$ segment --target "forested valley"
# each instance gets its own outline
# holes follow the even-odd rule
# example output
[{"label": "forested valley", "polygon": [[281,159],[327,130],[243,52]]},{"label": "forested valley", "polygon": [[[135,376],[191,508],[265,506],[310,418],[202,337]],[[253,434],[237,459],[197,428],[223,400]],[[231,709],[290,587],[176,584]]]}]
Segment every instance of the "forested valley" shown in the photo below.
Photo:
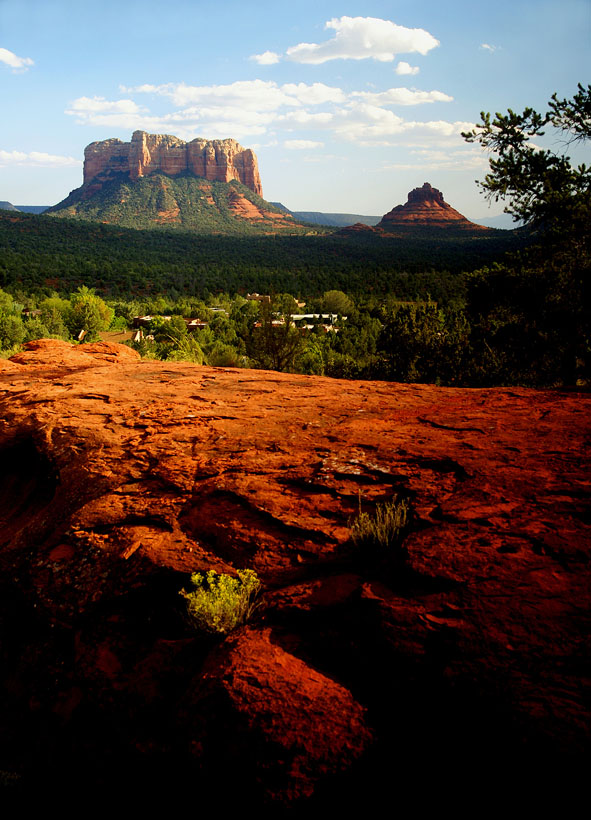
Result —
[{"label": "forested valley", "polygon": [[[0,349],[8,357],[24,343],[43,336],[90,342],[105,333],[128,332],[138,317],[150,315],[136,341],[129,341],[143,356],[199,362],[219,366],[255,367],[345,378],[367,378],[464,386],[520,385],[535,386],[588,386],[591,368],[590,219],[591,169],[572,165],[568,157],[527,143],[549,125],[568,142],[585,142],[591,134],[591,87],[580,86],[571,101],[552,97],[545,115],[526,109],[522,114],[482,115],[482,124],[463,136],[493,152],[489,173],[480,185],[487,199],[507,201],[507,211],[526,224],[525,230],[465,233],[429,228],[383,235],[361,232],[254,236],[199,234],[190,231],[140,230],[0,210]],[[246,298],[252,291],[266,296],[262,302]]]},{"label": "forested valley", "polygon": [[[547,292],[539,289],[540,277],[514,273],[524,258],[544,251],[528,247],[524,235],[500,231],[482,240],[446,237],[378,239],[329,237],[248,238],[169,236],[164,232],[130,231],[5,213],[0,216],[3,243],[0,302],[0,344],[4,358],[13,354],[27,341],[49,337],[73,341],[124,340],[145,357],[236,367],[254,367],[352,379],[365,378],[456,385],[530,384],[574,384],[583,377],[577,345],[578,325],[571,323],[574,294],[559,293],[560,283],[548,270]],[[252,290],[269,297],[262,301],[246,298]],[[490,265],[471,272],[469,268],[483,261]],[[512,262],[499,264],[508,248]],[[138,317],[150,316],[138,331]]]}]

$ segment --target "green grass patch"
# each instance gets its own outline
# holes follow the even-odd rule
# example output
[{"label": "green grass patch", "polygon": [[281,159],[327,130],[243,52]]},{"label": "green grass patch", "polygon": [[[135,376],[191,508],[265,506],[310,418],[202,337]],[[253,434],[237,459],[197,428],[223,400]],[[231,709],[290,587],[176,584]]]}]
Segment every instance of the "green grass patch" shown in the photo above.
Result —
[{"label": "green grass patch", "polygon": [[399,555],[403,554],[402,542],[410,520],[410,506],[407,499],[401,498],[377,505],[373,514],[361,511],[361,498],[359,499],[359,514],[350,522],[351,538],[355,546],[368,552],[386,555]]}]

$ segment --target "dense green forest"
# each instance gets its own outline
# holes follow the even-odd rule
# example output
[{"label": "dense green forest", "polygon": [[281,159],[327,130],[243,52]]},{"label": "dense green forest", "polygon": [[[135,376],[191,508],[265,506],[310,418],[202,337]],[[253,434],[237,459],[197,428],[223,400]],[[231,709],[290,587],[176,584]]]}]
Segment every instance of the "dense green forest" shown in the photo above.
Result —
[{"label": "dense green forest", "polygon": [[[145,231],[0,211],[0,348],[6,357],[28,340],[51,336],[76,341],[83,329],[88,342],[107,330],[128,330],[136,316],[149,314],[155,317],[142,340],[132,344],[144,356],[226,366],[259,367],[346,378],[372,378],[456,385],[524,384],[529,385],[574,384],[585,378],[588,317],[586,294],[573,282],[569,259],[561,263],[561,255],[570,253],[551,236],[527,244],[527,233],[493,231],[475,238],[434,231],[420,236],[281,236],[271,237],[197,236],[185,232]],[[306,312],[341,314],[329,330],[321,320],[312,320],[313,327],[293,326],[290,316]],[[255,291],[274,296],[270,304],[246,301],[245,294]],[[190,333],[181,317],[202,319],[209,326]],[[305,301],[305,308],[298,307],[293,298]]]},{"label": "dense green forest", "polygon": [[454,297],[461,288],[456,274],[498,261],[506,250],[524,245],[524,240],[517,232],[491,231],[472,236],[450,234],[444,231],[394,236],[342,236],[335,234],[304,236],[260,236],[196,235],[188,231],[134,230],[109,225],[0,211],[0,287],[9,291],[49,293],[54,290],[65,295],[86,284],[105,297],[124,297],[154,294],[206,297],[208,293],[287,292],[299,297],[317,296],[330,289],[339,289],[359,296],[395,294],[403,298],[430,297],[439,300]]}]

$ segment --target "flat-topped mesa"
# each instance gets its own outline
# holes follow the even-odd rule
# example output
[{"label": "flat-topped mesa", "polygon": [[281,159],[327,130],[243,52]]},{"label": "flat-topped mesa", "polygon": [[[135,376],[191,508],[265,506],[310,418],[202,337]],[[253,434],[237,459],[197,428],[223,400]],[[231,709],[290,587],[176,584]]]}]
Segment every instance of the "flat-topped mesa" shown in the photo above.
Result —
[{"label": "flat-topped mesa", "polygon": [[422,226],[440,228],[456,228],[474,230],[489,230],[483,226],[473,223],[444,201],[443,193],[426,182],[420,187],[416,188],[408,193],[408,199],[406,204],[397,206],[384,216],[378,226],[387,230],[400,227]]},{"label": "flat-topped mesa", "polygon": [[158,172],[172,176],[188,171],[211,181],[229,182],[233,180],[239,181],[262,197],[262,189],[256,156],[251,149],[244,149],[235,139],[211,140],[199,138],[186,142],[174,136],[151,134],[135,130],[129,143],[116,139],[94,142],[86,147],[84,165],[84,185],[94,182],[93,189],[98,190],[113,174],[128,173],[131,180]]}]

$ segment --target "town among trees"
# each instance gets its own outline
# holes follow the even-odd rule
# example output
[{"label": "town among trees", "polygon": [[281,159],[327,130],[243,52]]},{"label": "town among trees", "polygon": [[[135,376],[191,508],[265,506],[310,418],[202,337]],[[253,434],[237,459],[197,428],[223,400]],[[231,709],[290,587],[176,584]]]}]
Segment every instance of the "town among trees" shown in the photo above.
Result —
[{"label": "town among trees", "polygon": [[252,367],[352,379],[363,378],[469,386],[513,384],[548,386],[589,384],[591,364],[590,253],[591,171],[586,165],[574,166],[565,152],[542,149],[531,143],[551,130],[563,147],[587,141],[591,135],[591,86],[580,86],[571,100],[550,99],[547,111],[483,115],[481,124],[463,136],[491,151],[490,171],[480,185],[486,197],[505,201],[507,211],[526,224],[520,232],[493,232],[479,240],[431,234],[388,238],[319,236],[275,237],[200,237],[198,242],[187,234],[128,230],[63,221],[25,215],[0,220],[0,355],[9,356],[27,341],[43,337],[89,342],[119,334],[144,357],[232,367]]}]

